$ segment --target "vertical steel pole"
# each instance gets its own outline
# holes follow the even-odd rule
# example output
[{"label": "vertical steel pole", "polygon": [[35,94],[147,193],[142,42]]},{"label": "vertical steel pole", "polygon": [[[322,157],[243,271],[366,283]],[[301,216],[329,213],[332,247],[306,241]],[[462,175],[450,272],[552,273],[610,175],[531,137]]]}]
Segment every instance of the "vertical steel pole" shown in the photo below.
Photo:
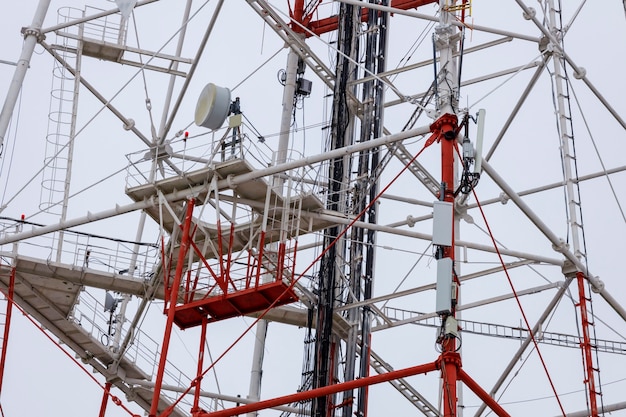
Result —
[{"label": "vertical steel pole", "polygon": [[[296,92],[297,72],[299,56],[294,50],[290,48],[288,53],[287,64],[285,72],[285,82],[283,92],[281,121],[279,135],[278,148],[276,154],[276,164],[281,164],[286,162],[288,154],[291,123],[294,106],[294,97]],[[265,320],[259,320],[256,329],[256,335],[253,356],[248,399],[255,400],[260,400],[262,372],[264,353],[268,328],[268,322]],[[300,21],[304,12],[304,2],[301,0],[297,0],[294,6],[294,17],[295,21]],[[283,193],[283,180],[278,176],[273,178],[273,186],[277,192]],[[258,414],[252,411],[247,417],[254,417]],[[261,257],[258,258],[260,263]]]},{"label": "vertical steel pole", "polygon": [[41,28],[51,0],[40,0],[33,19],[31,26],[23,29],[25,39],[23,45],[21,54],[16,66],[15,72],[8,90],[2,110],[0,113],[0,156],[4,140],[13,112],[16,103],[35,47],[41,35]]},{"label": "vertical steel pole", "polygon": [[180,284],[185,260],[189,245],[191,223],[194,205],[194,199],[192,198],[187,201],[187,208],[183,224],[183,228],[179,252],[178,261],[176,267],[175,275],[170,293],[169,304],[167,310],[167,320],[162,344],[162,348],[156,378],[149,417],[156,417],[157,414],[161,388],[163,381],[163,377],[174,319]]},{"label": "vertical steel pole", "polygon": [[195,381],[194,403],[191,412],[193,414],[201,411],[199,404],[201,389],[201,383],[203,372],[204,353],[206,336],[206,332],[207,328],[208,320],[207,316],[203,316],[202,320],[201,329],[200,344],[199,349],[197,369],[197,375]]},{"label": "vertical steel pole", "polygon": [[294,97],[296,92],[297,72],[299,56],[294,50],[290,48],[288,55],[285,73],[285,82],[283,92],[281,122],[279,136],[278,148],[276,154],[276,164],[280,164],[286,162],[288,153],[290,133],[294,104]]},{"label": "vertical steel pole", "polygon": [[[172,73],[167,89],[163,107],[163,111],[158,133],[153,134],[153,140],[157,140],[158,144],[162,144],[165,140],[166,131],[165,131],[167,124],[169,111],[175,85],[178,77]],[[187,0],[181,23],[181,29],[178,38],[175,55],[177,57],[181,57],[188,26],[187,25],[191,11],[192,4],[193,0]],[[172,61],[171,67],[174,71],[178,69],[179,63],[178,61]]]},{"label": "vertical steel pole", "polygon": [[597,394],[595,384],[594,372],[592,354],[592,347],[589,334],[589,325],[590,325],[587,313],[586,295],[584,282],[585,278],[583,273],[579,271],[576,275],[579,293],[579,301],[578,306],[580,310],[581,318],[581,324],[583,336],[583,341],[581,345],[584,356],[584,361],[585,383],[588,389],[590,417],[598,417]]},{"label": "vertical steel pole", "polygon": [[[442,362],[443,395],[444,417],[453,417],[457,416],[457,385],[458,377],[457,372],[460,367],[460,356],[457,352],[456,341],[456,337],[444,337],[441,344],[442,350],[441,358]],[[454,203],[455,170],[454,166],[455,160],[454,155],[456,143],[456,125],[457,117],[451,114],[444,114],[437,122],[443,122],[440,130],[441,139],[442,187],[443,197],[443,201]],[[450,247],[445,247],[443,251],[443,258],[450,258],[454,265],[455,253],[454,239],[450,239],[452,243]],[[453,305],[451,313],[451,317],[455,317],[455,310]],[[458,294],[454,294],[454,299],[458,299]],[[458,286],[456,286],[456,291],[458,291]]]},{"label": "vertical steel pole", "polygon": [[[577,182],[578,178],[575,143],[570,106],[570,95],[567,80],[566,65],[564,57],[559,48],[555,48],[554,52],[553,85],[560,137],[562,165],[567,201],[567,211],[571,242],[570,242],[574,255],[582,262],[586,260],[581,197]],[[594,417],[598,416],[597,397],[592,349],[589,332],[591,324],[587,315],[587,301],[591,302],[587,297],[583,283],[585,277],[584,273],[579,271],[576,275],[579,293],[579,303],[583,341],[581,345],[584,361],[583,367],[584,381],[587,391],[590,416]],[[546,4],[549,15],[549,30],[560,44],[564,35],[564,30],[561,23],[561,10],[555,6],[554,0],[547,0]],[[596,362],[595,367],[599,366]]]},{"label": "vertical steel pole", "polygon": [[[454,17],[449,9],[450,5],[454,6],[455,1],[439,0],[440,14],[439,24],[436,29],[434,40],[436,49],[439,53],[439,69],[436,73],[437,96],[437,106],[440,116],[431,126],[431,130],[440,142],[441,148],[441,193],[440,200],[454,205],[455,200],[454,189],[456,185],[455,168],[455,152],[458,122],[456,114],[458,99],[458,73],[457,64],[454,58],[455,43],[458,36],[456,27],[451,24]],[[443,417],[458,417],[457,410],[458,397],[457,393],[458,375],[461,364],[461,359],[457,349],[456,336],[444,334],[440,342],[442,351],[440,358],[441,364]],[[450,259],[454,268],[455,250],[453,229],[450,246],[442,246],[440,257]],[[448,320],[455,320],[455,305],[451,302],[451,312],[441,317],[446,328]],[[453,297],[454,300],[458,299],[458,286],[455,286]],[[457,277],[451,276],[453,283]],[[454,219],[450,218],[453,225],[454,230]],[[435,69],[438,62],[434,61]]]}]

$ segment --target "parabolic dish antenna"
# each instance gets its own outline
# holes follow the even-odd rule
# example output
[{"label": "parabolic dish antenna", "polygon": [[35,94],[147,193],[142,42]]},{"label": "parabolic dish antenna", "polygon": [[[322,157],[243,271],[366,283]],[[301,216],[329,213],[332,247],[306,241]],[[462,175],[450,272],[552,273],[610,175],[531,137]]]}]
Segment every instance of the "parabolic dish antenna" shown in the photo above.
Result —
[{"label": "parabolic dish antenna", "polygon": [[229,89],[217,86],[213,83],[209,83],[203,89],[197,102],[195,113],[195,121],[196,125],[205,127],[214,130],[220,128],[224,122],[230,111],[230,106],[231,102]]}]

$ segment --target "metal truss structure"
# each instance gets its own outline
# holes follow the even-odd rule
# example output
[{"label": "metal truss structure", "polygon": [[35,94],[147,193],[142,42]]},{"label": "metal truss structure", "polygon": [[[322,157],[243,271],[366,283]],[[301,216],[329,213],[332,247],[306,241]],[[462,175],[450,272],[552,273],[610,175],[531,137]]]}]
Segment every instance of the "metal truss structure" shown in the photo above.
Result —
[{"label": "metal truss structure", "polygon": [[[97,6],[63,7],[52,17],[53,0],[40,0],[31,24],[22,30],[24,40],[0,117],[0,158],[30,161],[0,170],[6,197],[0,202],[0,325],[0,407],[9,417],[29,408],[6,394],[30,390],[13,383],[23,371],[11,366],[59,350],[84,375],[101,398],[99,415],[200,416],[343,416],[422,415],[432,417],[538,414],[578,417],[625,413],[626,325],[626,283],[620,278],[624,217],[624,80],[616,74],[626,60],[610,41],[618,24],[625,25],[621,3],[597,5],[586,2],[503,0],[245,0],[121,0]],[[30,108],[25,133],[13,133],[19,94],[30,77],[51,76],[52,86],[48,109]],[[36,327],[47,345],[21,345],[16,325]],[[38,142],[36,148],[22,145],[26,136]]]}]

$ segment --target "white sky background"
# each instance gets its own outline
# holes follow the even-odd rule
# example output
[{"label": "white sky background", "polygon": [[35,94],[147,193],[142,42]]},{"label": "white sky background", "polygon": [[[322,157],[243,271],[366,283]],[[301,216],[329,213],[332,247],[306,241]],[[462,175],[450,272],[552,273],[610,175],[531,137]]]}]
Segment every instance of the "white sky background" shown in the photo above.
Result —
[{"label": "white sky background", "polygon": [[[30,414],[63,415],[97,415],[102,391],[19,314],[15,312],[1,401],[5,417]],[[227,2],[207,52],[172,132],[182,129],[191,122],[194,100],[201,86],[210,81],[233,88],[282,47],[281,41],[243,4]],[[516,190],[524,190],[562,179],[548,79],[544,76],[493,157],[492,164]],[[622,116],[625,112],[623,96],[626,89],[622,73],[626,63],[621,46],[626,35],[626,21],[621,1],[605,0],[600,7],[587,1],[565,42],[571,58],[586,69],[589,79]],[[52,58],[38,46],[33,56],[20,101],[4,146],[0,186],[4,202],[41,167],[49,104]],[[590,267],[622,305],[626,307],[626,289],[621,272],[626,226],[604,178],[596,179],[581,185]],[[125,153],[145,151],[145,146],[104,111],[77,139],[73,191],[81,189],[125,166]],[[268,136],[268,146],[276,147],[282,91],[274,74],[286,64],[285,50],[233,92],[242,98],[242,109],[257,129]],[[263,386],[264,398],[294,392],[299,382],[303,331],[283,328],[276,334],[271,324]],[[624,165],[625,132],[589,93],[581,81],[572,80],[606,168]],[[374,349],[387,352],[386,358],[397,368],[435,360],[434,331],[404,328],[374,334]],[[533,233],[511,203],[492,205],[485,210],[497,239],[508,246],[555,258],[560,257]],[[515,350],[517,342],[467,336],[464,345],[464,368],[488,390],[502,366],[509,362],[505,352]],[[379,243],[394,247],[394,251],[379,250],[377,294],[387,293],[401,281],[426,245],[422,242],[379,236]],[[521,12],[514,1],[474,0],[473,23],[537,36],[539,32],[531,23],[518,18]],[[464,61],[464,79],[527,63],[539,54],[535,47],[518,42]],[[471,110],[487,109],[486,153],[533,70],[516,77]],[[30,25],[37,2],[33,0],[7,5],[0,19],[3,43],[0,60],[17,61],[21,48],[20,27]],[[81,195],[70,205],[69,219],[131,202],[123,193],[124,173]],[[219,378],[226,395],[247,395],[251,339],[248,334],[245,347],[239,347]],[[173,19],[164,13],[148,16],[137,13],[141,46],[153,51],[178,28],[181,11]],[[582,389],[579,352],[566,350],[561,361],[554,358],[564,351],[540,346],[553,361],[548,364],[553,374],[560,375],[559,394]],[[86,60],[83,75],[111,97],[136,70]],[[566,235],[562,191],[528,197],[528,201],[560,237]],[[114,102],[148,134],[143,85],[140,76]],[[624,355],[601,355],[602,382],[620,381],[604,388],[614,403],[626,388]],[[576,128],[580,175],[595,173],[601,168],[584,126],[577,117]],[[134,239],[137,214],[80,228],[92,232]],[[209,326],[209,334],[215,335],[214,356],[230,343],[251,320],[237,319]],[[502,275],[466,285],[465,300],[469,302],[509,291]],[[322,83],[308,70],[306,76],[314,82],[314,94],[305,104],[306,122],[301,122],[302,110],[298,112],[299,125],[323,122]],[[40,178],[0,215],[11,217],[37,212]],[[594,295],[594,309],[623,336],[604,330],[600,338],[624,341],[626,326],[598,295]],[[545,394],[544,380],[525,382],[502,402],[538,398]],[[166,78],[147,75],[155,120],[159,121]],[[513,415],[546,410],[547,415],[559,414],[553,400],[507,405]],[[416,78],[397,79],[405,94],[421,93],[431,82],[432,67]],[[513,304],[490,306],[464,318],[491,322],[492,316],[518,312]],[[405,177],[388,192],[428,200],[429,195]],[[79,128],[101,108],[88,92],[81,91]],[[423,263],[401,290],[432,281],[436,265]],[[309,154],[319,154],[324,144],[318,127],[299,137]],[[464,89],[462,103],[473,103],[501,83],[502,77],[489,85]],[[394,133],[402,127],[413,107],[405,106],[387,115],[386,124]],[[510,272],[518,284],[531,286],[546,283],[534,273],[521,269]],[[55,25],[57,8],[64,6],[82,7],[83,1],[52,1],[44,27]],[[388,222],[428,214],[429,208],[403,206]],[[431,312],[434,298],[431,291],[404,308]],[[493,198],[500,194],[486,176],[476,190],[480,198]],[[13,74],[13,66],[0,64],[0,97],[4,95]],[[549,300],[553,292],[527,300],[531,324],[540,310],[532,308]],[[554,319],[575,335],[572,307]],[[155,307],[155,321],[147,326],[160,344],[163,321]],[[437,172],[438,150],[432,147],[424,155],[422,162]],[[619,200],[626,204],[623,172],[612,177]],[[390,404],[371,401],[370,416],[388,415]],[[462,237],[488,243],[471,225],[462,224]],[[391,24],[408,24],[402,36],[417,38],[408,18],[395,16]],[[415,413],[401,399],[392,401],[396,415]],[[408,46],[393,48],[399,38],[391,39],[392,68]],[[429,36],[411,63],[428,57],[431,50]],[[186,331],[187,347],[195,356],[197,336]],[[114,417],[128,415],[110,403],[107,416]],[[485,36],[477,33],[469,35],[468,48],[479,43]],[[583,407],[578,397],[566,411],[577,411]],[[14,155],[5,197],[8,158]],[[546,269],[551,281],[562,279],[554,269]],[[37,216],[32,221],[52,224],[52,217]],[[416,379],[416,386],[427,391],[426,378]],[[151,225],[144,240],[153,241],[155,228]],[[95,1],[88,4],[107,9],[111,3]],[[187,357],[183,347],[177,346],[176,356]],[[476,399],[467,394],[467,406],[476,405]],[[204,132],[195,126],[189,129],[192,136]],[[398,255],[400,249],[416,252],[405,256]],[[372,390],[372,396],[385,392],[383,387]],[[529,367],[538,367],[534,352]],[[196,27],[187,37],[201,36]],[[423,12],[430,14],[435,6],[425,6]],[[429,225],[415,228],[429,234]],[[470,254],[470,259],[484,259],[481,254]],[[470,214],[482,225],[478,211]],[[183,54],[190,58],[195,51],[189,48]],[[476,266],[469,264],[462,271],[472,271]],[[334,60],[334,52],[320,55]],[[136,412],[141,413],[134,404],[126,402]],[[14,131],[19,114],[19,131]],[[516,318],[508,325],[520,325]],[[466,416],[476,409],[468,407]],[[611,415],[626,415],[622,410]]]}]

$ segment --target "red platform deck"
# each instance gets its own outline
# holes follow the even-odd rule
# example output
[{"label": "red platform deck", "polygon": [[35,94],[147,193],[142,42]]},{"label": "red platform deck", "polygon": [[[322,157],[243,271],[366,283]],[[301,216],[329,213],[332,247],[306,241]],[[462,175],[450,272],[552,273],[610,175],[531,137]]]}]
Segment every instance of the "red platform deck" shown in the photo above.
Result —
[{"label": "red platform deck", "polygon": [[204,317],[208,317],[210,322],[248,314],[264,310],[270,307],[274,307],[295,302],[298,298],[294,291],[286,284],[280,281],[267,283],[251,288],[222,295],[212,296],[181,305],[175,307],[174,321],[181,329],[185,329],[200,325]]}]

